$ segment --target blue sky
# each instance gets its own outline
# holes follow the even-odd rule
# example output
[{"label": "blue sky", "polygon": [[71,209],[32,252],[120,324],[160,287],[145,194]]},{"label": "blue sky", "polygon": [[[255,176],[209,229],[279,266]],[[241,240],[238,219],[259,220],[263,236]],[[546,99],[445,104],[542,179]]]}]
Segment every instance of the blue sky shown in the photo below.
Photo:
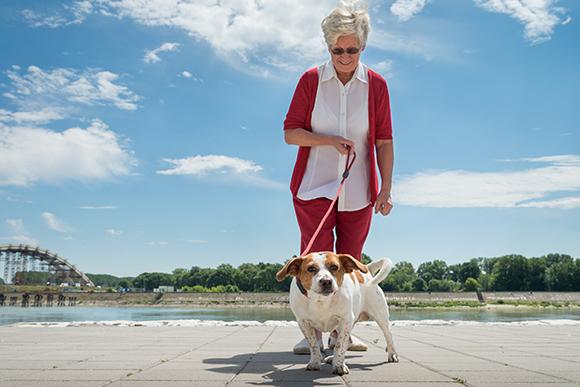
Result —
[{"label": "blue sky", "polygon": [[[297,150],[283,142],[282,123],[298,77],[306,69],[327,60],[319,23],[337,2],[296,0],[255,1],[170,1],[104,0],[59,2],[7,0],[0,3],[0,244],[29,243],[57,252],[86,272],[136,275],[145,271],[170,271],[174,268],[263,261],[280,262],[299,252],[299,235],[287,187]],[[394,209],[388,217],[375,216],[364,251],[374,258],[387,256],[396,261],[421,262],[438,258],[453,263],[476,257],[517,253],[532,257],[558,251],[580,257],[580,84],[577,17],[580,6],[575,0],[370,1],[372,30],[362,61],[386,77],[391,94],[396,160],[393,191]]]}]

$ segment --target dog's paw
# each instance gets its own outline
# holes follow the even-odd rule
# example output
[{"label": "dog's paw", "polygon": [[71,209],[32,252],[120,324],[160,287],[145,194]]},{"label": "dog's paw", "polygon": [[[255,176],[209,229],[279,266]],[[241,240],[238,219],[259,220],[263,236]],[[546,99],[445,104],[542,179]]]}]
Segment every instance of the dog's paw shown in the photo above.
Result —
[{"label": "dog's paw", "polygon": [[393,362],[397,363],[399,362],[399,358],[397,353],[395,352],[390,352],[392,353],[388,353],[388,363]]},{"label": "dog's paw", "polygon": [[328,356],[324,358],[324,362],[328,364],[332,364],[334,357],[334,355],[329,355],[331,356]]},{"label": "dog's paw", "polygon": [[341,376],[349,373],[349,369],[347,365],[345,364],[341,365],[338,365],[334,366],[332,371],[334,375],[335,374]]},{"label": "dog's paw", "polygon": [[305,368],[309,371],[316,371],[320,370],[321,366],[320,362],[318,361],[314,361],[316,362],[312,362],[308,363],[307,367]]}]

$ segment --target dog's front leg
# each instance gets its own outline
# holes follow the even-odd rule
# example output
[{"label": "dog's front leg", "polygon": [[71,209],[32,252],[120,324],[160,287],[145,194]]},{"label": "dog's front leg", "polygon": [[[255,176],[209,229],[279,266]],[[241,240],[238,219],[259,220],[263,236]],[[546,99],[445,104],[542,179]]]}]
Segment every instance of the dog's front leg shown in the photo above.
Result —
[{"label": "dog's front leg", "polygon": [[306,320],[299,320],[298,323],[301,330],[308,342],[310,348],[311,358],[309,363],[307,366],[307,370],[320,370],[321,367],[322,357],[320,349],[316,335],[316,330],[310,322]]},{"label": "dog's front leg", "polygon": [[333,369],[333,373],[339,375],[349,374],[348,366],[346,365],[345,360],[346,352],[350,344],[350,333],[352,325],[351,321],[344,320],[340,320],[337,330],[338,331],[338,335],[336,343],[334,350],[333,363],[332,361]]}]

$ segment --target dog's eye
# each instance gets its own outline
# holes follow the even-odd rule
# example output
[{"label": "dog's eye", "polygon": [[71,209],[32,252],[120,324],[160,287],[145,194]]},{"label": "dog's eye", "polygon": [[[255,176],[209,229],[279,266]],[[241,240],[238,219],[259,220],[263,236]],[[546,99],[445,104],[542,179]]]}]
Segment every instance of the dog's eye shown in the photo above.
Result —
[{"label": "dog's eye", "polygon": [[329,268],[330,271],[336,271],[338,270],[338,266],[336,265],[331,265]]},{"label": "dog's eye", "polygon": [[317,268],[315,266],[311,266],[309,267],[308,267],[307,271],[312,273],[317,271]]}]

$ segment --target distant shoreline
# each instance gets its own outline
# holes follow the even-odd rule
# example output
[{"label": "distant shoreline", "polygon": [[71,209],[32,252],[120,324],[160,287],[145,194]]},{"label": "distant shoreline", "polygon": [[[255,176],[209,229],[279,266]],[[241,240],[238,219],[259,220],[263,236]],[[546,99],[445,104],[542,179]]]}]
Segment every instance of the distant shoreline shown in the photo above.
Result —
[{"label": "distant shoreline", "polygon": [[[397,309],[491,309],[524,308],[580,308],[580,292],[497,292],[481,293],[485,302],[481,303],[475,292],[445,293],[447,292],[403,293],[385,292],[390,308]],[[135,293],[128,293],[68,292],[63,294],[67,297],[76,297],[75,306],[116,307],[248,307],[281,308],[288,307],[288,292],[272,293]],[[7,301],[12,297],[21,298],[22,293],[4,293]]]}]

